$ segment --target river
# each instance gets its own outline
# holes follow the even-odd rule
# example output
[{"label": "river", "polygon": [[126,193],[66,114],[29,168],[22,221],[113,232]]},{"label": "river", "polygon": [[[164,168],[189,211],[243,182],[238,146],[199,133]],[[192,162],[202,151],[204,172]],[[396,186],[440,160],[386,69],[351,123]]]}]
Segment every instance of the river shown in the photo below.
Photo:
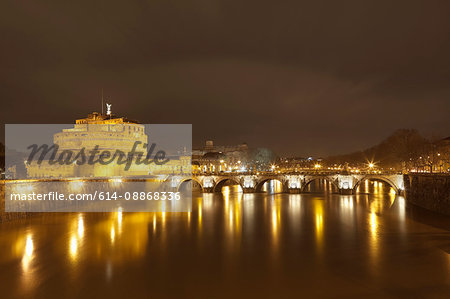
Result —
[{"label": "river", "polygon": [[88,298],[177,297],[207,298],[250,297],[314,297],[402,297],[406,298],[425,297],[445,298],[450,289],[450,219],[409,205],[403,197],[397,196],[382,183],[366,182],[357,195],[340,195],[332,193],[328,187],[319,185],[311,189],[312,193],[298,194],[277,193],[276,185],[268,186],[269,193],[242,194],[236,185],[224,187],[222,194],[208,194],[194,193],[192,213],[43,213],[29,218],[0,224],[0,262],[1,298],[18,298],[25,297],[55,298],[78,297]]}]

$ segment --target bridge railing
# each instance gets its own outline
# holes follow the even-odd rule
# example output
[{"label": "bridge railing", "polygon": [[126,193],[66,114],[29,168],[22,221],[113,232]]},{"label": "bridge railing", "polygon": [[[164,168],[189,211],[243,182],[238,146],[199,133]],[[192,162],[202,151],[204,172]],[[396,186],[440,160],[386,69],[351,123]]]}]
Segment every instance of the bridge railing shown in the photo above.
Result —
[{"label": "bridge railing", "polygon": [[393,171],[360,171],[356,172],[344,171],[345,170],[340,171],[332,170],[334,171],[320,170],[322,171],[312,170],[308,171],[307,169],[302,171],[249,171],[241,172],[243,171],[235,172],[203,172],[199,171],[191,173],[194,175],[201,175],[205,176],[212,175],[226,176],[249,175],[265,175],[269,176],[288,175],[401,175],[401,172]]}]

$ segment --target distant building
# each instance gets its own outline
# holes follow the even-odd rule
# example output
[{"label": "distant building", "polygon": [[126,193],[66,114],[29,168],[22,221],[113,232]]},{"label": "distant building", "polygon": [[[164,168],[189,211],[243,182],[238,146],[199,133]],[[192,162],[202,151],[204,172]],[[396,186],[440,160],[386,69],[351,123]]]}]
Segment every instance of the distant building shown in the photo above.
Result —
[{"label": "distant building", "polygon": [[242,171],[248,159],[249,152],[248,145],[244,143],[237,145],[219,145],[221,146],[214,145],[213,141],[208,140],[203,147],[193,149],[192,153],[193,167],[193,171],[208,172],[221,172]]}]

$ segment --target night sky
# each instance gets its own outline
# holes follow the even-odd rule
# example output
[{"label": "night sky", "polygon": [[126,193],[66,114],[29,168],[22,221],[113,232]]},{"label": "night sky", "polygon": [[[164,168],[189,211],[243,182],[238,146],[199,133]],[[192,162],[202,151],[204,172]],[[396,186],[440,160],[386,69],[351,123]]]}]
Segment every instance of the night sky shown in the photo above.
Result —
[{"label": "night sky", "polygon": [[116,113],[146,123],[193,123],[194,146],[210,138],[221,144],[248,143],[250,147],[269,147],[281,155],[318,156],[350,152],[374,145],[398,128],[416,128],[426,136],[437,135],[444,137],[450,136],[450,1],[398,1],[386,0],[320,1],[170,0],[148,1],[42,1],[23,0],[0,2],[0,96],[2,103],[0,114],[2,123],[71,123],[93,111],[101,110],[101,87]]}]

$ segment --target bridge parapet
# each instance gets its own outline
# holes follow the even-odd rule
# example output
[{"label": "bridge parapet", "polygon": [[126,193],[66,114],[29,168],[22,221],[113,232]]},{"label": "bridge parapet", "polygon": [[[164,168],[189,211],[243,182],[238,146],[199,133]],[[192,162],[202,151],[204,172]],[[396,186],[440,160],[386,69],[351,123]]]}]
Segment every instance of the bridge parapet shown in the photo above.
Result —
[{"label": "bridge parapet", "polygon": [[207,174],[195,175],[189,179],[183,177],[174,183],[178,188],[185,180],[192,180],[198,183],[201,187],[203,192],[220,192],[221,188],[228,183],[232,182],[239,185],[245,193],[249,193],[260,192],[264,183],[270,180],[276,180],[282,183],[283,188],[283,192],[296,193],[305,192],[308,185],[313,181],[319,179],[324,179],[334,185],[341,194],[354,194],[362,181],[368,179],[384,181],[393,187],[397,194],[403,194],[404,186],[403,179],[403,175],[399,174],[332,174],[310,173],[312,174],[282,174],[274,173],[252,174],[227,174],[215,174],[211,175]]}]

